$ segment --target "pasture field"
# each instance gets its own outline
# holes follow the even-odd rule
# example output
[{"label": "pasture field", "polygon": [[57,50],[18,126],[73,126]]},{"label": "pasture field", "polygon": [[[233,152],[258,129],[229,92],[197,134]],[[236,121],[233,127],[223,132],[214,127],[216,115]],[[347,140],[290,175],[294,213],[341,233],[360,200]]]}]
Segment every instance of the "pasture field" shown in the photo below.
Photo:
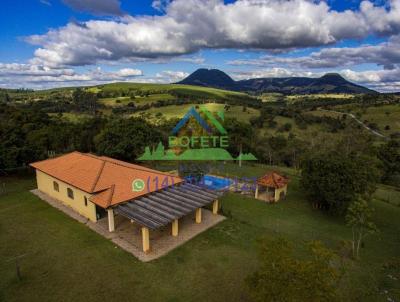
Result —
[{"label": "pasture field", "polygon": [[243,122],[247,122],[253,117],[259,116],[259,111],[255,109],[251,108],[246,108],[246,112],[243,112],[243,106],[230,106],[229,111],[224,111],[224,106],[224,104],[214,103],[207,103],[205,104],[194,104],[176,105],[166,106],[155,108],[151,108],[145,111],[138,112],[132,115],[135,116],[143,116],[151,122],[155,117],[161,113],[165,119],[178,118],[182,118],[191,107],[197,106],[204,106],[211,112],[223,111],[226,117],[230,117],[235,118]]},{"label": "pasture field", "polygon": [[[373,123],[377,124],[379,129],[385,134],[390,134],[396,132],[400,132],[400,105],[399,104],[395,105],[387,105],[374,107],[370,107],[366,108],[366,110],[362,112],[360,120],[365,121],[369,123]],[[387,125],[391,128],[385,129]]]},{"label": "pasture field", "polygon": [[308,94],[304,95],[290,95],[286,96],[286,99],[292,101],[296,100],[309,99],[319,99],[324,98],[343,99],[350,99],[354,98],[355,95],[349,94]]},{"label": "pasture field", "polygon": [[[325,127],[323,125],[315,124],[310,124],[304,129],[300,128],[295,122],[292,118],[280,116],[275,116],[274,120],[277,124],[274,128],[269,127],[267,122],[265,123],[263,128],[259,129],[261,135],[282,135],[288,137],[290,133],[295,135],[296,137],[308,140],[313,137],[315,137],[319,134],[322,133],[327,136],[335,137],[336,135],[326,131]],[[286,124],[290,124],[292,128],[288,131],[285,131],[284,128]]]},{"label": "pasture field", "polygon": [[[361,121],[368,125],[368,124],[372,123],[377,125],[380,132],[385,135],[389,135],[396,132],[400,132],[400,105],[398,104],[384,105],[380,106],[362,107],[359,105],[353,104],[344,105],[336,106],[331,110],[336,110],[342,112],[351,113],[358,117]],[[336,118],[341,118],[343,114],[339,113],[318,110],[306,112],[310,114],[318,116],[328,116]]]},{"label": "pasture field", "polygon": [[133,98],[125,96],[126,97],[120,97],[100,98],[98,101],[107,106],[113,107],[126,105],[131,102],[135,103],[135,105],[141,105],[154,103],[158,101],[173,100],[177,98],[167,93],[158,93],[156,94],[151,94],[147,96],[136,96]]},{"label": "pasture field", "polygon": [[113,83],[109,84],[96,86],[103,91],[108,92],[119,91],[123,90],[129,91],[129,89],[134,90],[139,90],[143,92],[147,92],[151,94],[161,94],[170,92],[193,93],[202,93],[206,96],[216,96],[224,98],[231,96],[249,96],[244,93],[225,90],[213,88],[196,86],[189,85],[173,84],[155,84],[129,83]]},{"label": "pasture field", "polygon": [[[86,113],[67,112],[61,114],[61,118],[71,122],[78,123],[85,119],[89,118],[92,116]],[[55,113],[49,113],[49,115],[55,117],[59,116],[59,114]]]}]

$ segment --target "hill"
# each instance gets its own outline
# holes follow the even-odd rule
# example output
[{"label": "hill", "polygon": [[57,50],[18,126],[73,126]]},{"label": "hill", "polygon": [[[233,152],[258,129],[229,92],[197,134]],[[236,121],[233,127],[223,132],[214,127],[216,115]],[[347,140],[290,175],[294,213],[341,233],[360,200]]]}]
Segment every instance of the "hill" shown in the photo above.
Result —
[{"label": "hill", "polygon": [[202,68],[198,69],[183,80],[178,84],[192,85],[218,88],[232,90],[236,90],[237,86],[236,82],[229,76],[225,73],[217,69],[206,69]]},{"label": "hill", "polygon": [[329,73],[319,78],[297,77],[273,78],[256,78],[245,80],[235,81],[222,71],[214,69],[209,70],[205,69],[199,69],[177,84],[193,85],[228,89],[238,91],[257,93],[271,93],[294,94],[323,94],[327,93],[366,94],[373,94],[377,92],[362,86],[349,82],[340,75],[335,73]]}]

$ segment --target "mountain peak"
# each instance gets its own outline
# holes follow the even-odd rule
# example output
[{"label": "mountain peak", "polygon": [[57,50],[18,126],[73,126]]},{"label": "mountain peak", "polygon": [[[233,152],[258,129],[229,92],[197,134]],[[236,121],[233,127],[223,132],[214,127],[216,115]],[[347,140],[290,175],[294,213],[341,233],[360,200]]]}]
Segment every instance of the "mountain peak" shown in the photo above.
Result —
[{"label": "mountain peak", "polygon": [[327,73],[318,79],[318,83],[321,84],[338,85],[338,86],[341,85],[352,84],[340,75],[341,74],[335,73]]},{"label": "mountain peak", "polygon": [[344,78],[338,73],[327,73],[320,78]]},{"label": "mountain peak", "polygon": [[217,69],[210,69],[200,68],[195,71],[177,84],[195,85],[199,86],[212,87],[226,89],[235,89],[236,84],[234,80],[228,75],[222,71]]}]

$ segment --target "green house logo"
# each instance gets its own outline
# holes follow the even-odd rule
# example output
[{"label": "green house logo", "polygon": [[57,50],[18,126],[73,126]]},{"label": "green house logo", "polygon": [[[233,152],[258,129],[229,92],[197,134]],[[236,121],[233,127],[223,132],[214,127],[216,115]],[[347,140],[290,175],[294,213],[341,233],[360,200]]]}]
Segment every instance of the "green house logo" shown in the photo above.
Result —
[{"label": "green house logo", "polygon": [[257,160],[253,154],[249,153],[241,154],[235,158],[225,149],[229,147],[229,137],[227,131],[223,126],[224,116],[224,112],[218,112],[217,117],[203,106],[201,106],[198,111],[192,106],[185,115],[172,130],[171,135],[168,140],[168,149],[160,142],[157,147],[152,150],[147,146],[144,153],[137,160],[187,160],[194,161],[199,160],[203,161],[216,160]]}]

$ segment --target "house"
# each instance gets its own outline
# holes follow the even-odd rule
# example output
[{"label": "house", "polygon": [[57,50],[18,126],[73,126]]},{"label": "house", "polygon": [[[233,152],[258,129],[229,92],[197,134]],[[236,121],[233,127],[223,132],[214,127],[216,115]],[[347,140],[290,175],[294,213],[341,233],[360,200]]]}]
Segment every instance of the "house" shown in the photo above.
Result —
[{"label": "house", "polygon": [[289,181],[286,177],[280,175],[274,171],[265,175],[257,179],[255,194],[255,198],[258,199],[270,202],[276,202],[285,197],[287,193],[287,185]]},{"label": "house", "polygon": [[195,212],[196,223],[201,223],[201,208],[209,204],[213,203],[213,213],[217,215],[218,207],[218,194],[213,191],[185,182],[177,176],[103,156],[77,152],[73,152],[61,156],[30,164],[36,171],[37,188],[42,192],[68,206],[94,223],[107,216],[109,233],[115,231],[114,215],[118,214],[140,225],[144,252],[150,251],[149,232],[170,225],[172,236],[178,236],[178,220],[189,213]]}]

